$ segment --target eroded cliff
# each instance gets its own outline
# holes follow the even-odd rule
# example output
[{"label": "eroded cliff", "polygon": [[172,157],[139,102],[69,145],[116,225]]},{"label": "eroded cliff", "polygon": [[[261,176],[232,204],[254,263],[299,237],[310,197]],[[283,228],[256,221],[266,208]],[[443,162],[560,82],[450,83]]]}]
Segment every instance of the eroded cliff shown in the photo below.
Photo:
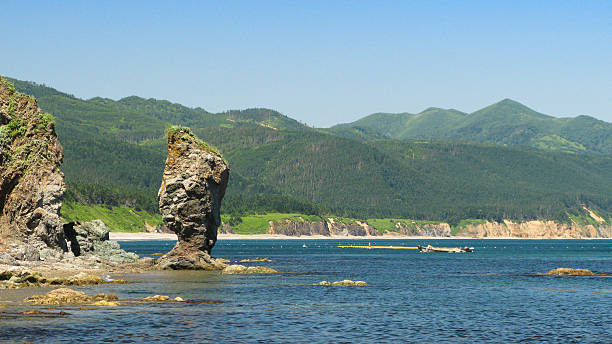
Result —
[{"label": "eroded cliff", "polygon": [[329,236],[375,236],[379,235],[378,231],[373,227],[364,222],[357,221],[349,224],[337,221],[332,218],[328,218],[324,221],[317,221],[313,222],[307,221],[293,221],[289,220],[283,221],[270,221],[269,224],[268,234],[275,234],[291,236],[310,236],[314,235]]},{"label": "eroded cliff", "polygon": [[553,221],[539,221],[515,222],[506,220],[502,222],[488,222],[481,224],[469,225],[462,228],[458,231],[457,236],[463,236],[485,238],[498,238],[502,237],[515,238],[535,238],[539,239],[564,238],[572,239],[595,238],[612,238],[612,226],[603,224],[597,226],[591,225],[580,226],[573,224],[567,224],[557,223]]},{"label": "eroded cliff", "polygon": [[[453,228],[447,223],[414,223],[410,224],[397,222],[392,230],[381,231],[365,222],[356,222],[356,224],[347,224],[336,222],[331,219],[314,222],[285,220],[287,221],[270,221],[267,234],[274,234],[292,236],[311,236],[315,235],[328,236],[375,236],[382,232],[385,237],[404,236],[443,237],[503,238],[558,239],[612,238],[612,225],[605,223],[597,225],[587,225],[581,226],[574,224],[566,224],[540,220],[536,221],[516,222],[506,220],[502,222],[485,222],[478,224],[470,224],[454,229],[455,235],[451,235]],[[227,232],[232,232],[230,227]]]},{"label": "eroded cliff", "polygon": [[54,118],[49,114],[42,113],[34,98],[18,93],[11,83],[0,76],[0,236],[6,241],[12,240],[28,242],[35,244],[42,242],[52,248],[67,249],[59,214],[62,200],[65,190],[64,177],[59,168],[63,158],[63,150],[55,132]]},{"label": "eroded cliff", "polygon": [[121,250],[118,244],[108,240],[108,229],[101,221],[61,224],[60,211],[65,190],[64,176],[60,169],[63,158],[63,150],[55,131],[55,122],[52,115],[41,112],[34,98],[17,92],[9,81],[0,76],[0,265],[25,265],[34,267],[45,264],[52,266],[59,262],[79,267],[86,266],[98,266],[100,262],[119,263],[136,262],[139,256]]}]

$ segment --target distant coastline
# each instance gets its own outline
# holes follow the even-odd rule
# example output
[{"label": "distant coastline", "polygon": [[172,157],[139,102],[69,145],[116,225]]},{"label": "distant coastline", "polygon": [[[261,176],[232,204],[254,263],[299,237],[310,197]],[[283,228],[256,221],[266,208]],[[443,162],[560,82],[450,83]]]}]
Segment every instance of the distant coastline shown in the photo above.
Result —
[{"label": "distant coastline", "polygon": [[[231,234],[218,234],[218,240],[385,240],[390,239],[411,240],[610,240],[610,238],[558,238],[554,237],[548,238],[529,238],[507,237],[446,237],[416,236],[394,235],[372,236],[324,236],[320,235],[308,236],[292,236],[269,234],[255,234],[251,235]],[[135,232],[131,233],[123,232],[110,232],[110,240],[121,241],[138,241],[161,240],[177,240],[176,234],[170,233],[151,233]]]}]

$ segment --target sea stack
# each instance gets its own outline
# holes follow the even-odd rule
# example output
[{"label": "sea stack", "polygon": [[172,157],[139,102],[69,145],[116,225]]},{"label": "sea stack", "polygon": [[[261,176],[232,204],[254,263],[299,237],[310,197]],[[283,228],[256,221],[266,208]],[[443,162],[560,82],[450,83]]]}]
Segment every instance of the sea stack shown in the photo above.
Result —
[{"label": "sea stack", "polygon": [[35,253],[45,246],[66,251],[67,247],[59,215],[62,199],[66,190],[63,173],[59,170],[63,157],[63,149],[56,135],[53,115],[42,113],[34,98],[17,92],[10,81],[0,77],[0,238],[5,242],[15,242],[28,243]]},{"label": "sea stack", "polygon": [[165,269],[188,269],[211,270],[223,269],[225,265],[211,258],[211,251],[217,239],[217,230],[221,222],[220,217],[220,207],[229,178],[229,168],[227,163],[218,152],[195,136],[188,128],[180,127],[170,127],[167,132],[168,146],[168,153],[160,189],[158,195],[159,207],[166,228],[176,233],[178,237],[178,241],[175,247],[168,253],[160,258],[157,263],[158,268]]}]

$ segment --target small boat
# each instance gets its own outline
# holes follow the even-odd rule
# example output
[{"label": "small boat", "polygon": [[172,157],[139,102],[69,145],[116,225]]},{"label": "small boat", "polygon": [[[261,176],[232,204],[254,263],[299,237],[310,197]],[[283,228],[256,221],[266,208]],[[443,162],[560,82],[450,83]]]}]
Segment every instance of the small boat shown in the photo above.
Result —
[{"label": "small boat", "polygon": [[475,248],[471,247],[466,246],[462,248],[458,247],[453,248],[435,247],[431,246],[433,245],[429,245],[425,246],[417,246],[417,247],[421,253],[443,252],[448,253],[456,253],[473,252]]},{"label": "small boat", "polygon": [[307,245],[304,243],[302,246],[302,248],[307,248]]}]

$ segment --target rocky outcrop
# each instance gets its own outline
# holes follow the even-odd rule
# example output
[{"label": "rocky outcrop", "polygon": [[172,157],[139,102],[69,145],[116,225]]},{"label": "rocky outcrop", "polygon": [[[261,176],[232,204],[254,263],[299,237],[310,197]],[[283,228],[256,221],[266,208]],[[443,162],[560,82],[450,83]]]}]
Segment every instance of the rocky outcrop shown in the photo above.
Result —
[{"label": "rocky outcrop", "polygon": [[451,226],[447,223],[441,223],[435,224],[431,223],[421,224],[415,223],[410,225],[402,223],[397,223],[395,227],[396,227],[396,231],[390,232],[384,234],[391,235],[420,236],[437,237],[451,237]]},{"label": "rocky outcrop", "polygon": [[357,222],[353,224],[347,224],[336,221],[332,218],[330,218],[325,221],[317,221],[313,222],[305,221],[294,221],[290,220],[282,221],[270,221],[267,234],[275,234],[291,236],[311,236],[315,235],[328,236],[375,236],[379,235],[378,231],[374,228],[363,222]]},{"label": "rocky outcrop", "polygon": [[70,251],[76,256],[84,256],[82,257],[94,256],[109,262],[120,263],[131,263],[135,262],[140,258],[136,254],[122,250],[117,242],[113,241],[109,241],[109,230],[103,222],[99,220],[82,223],[69,223],[63,225],[65,236],[69,243]]},{"label": "rocky outcrop", "polygon": [[165,295],[156,295],[145,297],[141,299],[119,299],[116,294],[107,294],[101,293],[93,295],[89,295],[83,292],[74,290],[69,288],[62,288],[53,290],[44,295],[33,295],[23,300],[36,305],[51,305],[55,306],[70,305],[108,306],[119,306],[123,304],[131,304],[137,302],[144,302],[148,303],[153,302],[157,303],[164,302],[185,302],[186,300],[180,297],[171,298]]},{"label": "rocky outcrop", "polygon": [[[117,243],[108,241],[108,231],[102,222],[98,221],[76,225],[72,224],[63,225],[60,221],[60,210],[65,190],[64,176],[60,169],[63,157],[63,149],[55,132],[55,124],[53,115],[42,113],[34,98],[18,93],[11,83],[0,77],[0,256],[0,264],[33,266],[42,262],[53,264],[59,261],[74,260],[75,263],[85,265],[98,264],[100,260],[116,263],[134,262],[139,258],[135,255],[121,250]],[[73,260],[79,256],[92,258]]]},{"label": "rocky outcrop", "polygon": [[291,221],[290,220],[277,222],[278,221],[270,221],[269,224],[268,234],[275,234],[291,236],[310,236],[314,235],[331,236],[330,231],[327,222],[306,222]]},{"label": "rocky outcrop", "polygon": [[612,226],[608,225],[600,225],[596,227],[592,225],[587,225],[582,227],[574,224],[569,224],[557,223],[553,221],[529,221],[520,223],[507,220],[502,222],[487,222],[482,224],[470,225],[463,227],[457,234],[457,236],[464,236],[490,238],[501,237],[524,238],[538,238],[542,239],[553,238],[566,238],[570,239],[593,238],[612,238]]},{"label": "rocky outcrop", "polygon": [[269,267],[257,266],[249,266],[249,267],[242,265],[227,265],[222,271],[223,274],[264,274],[277,273],[279,272]]},{"label": "rocky outcrop", "polygon": [[544,274],[542,275],[547,275],[568,276],[592,276],[596,274],[587,269],[564,268],[557,268],[552,270],[551,270]]},{"label": "rocky outcrop", "polygon": [[364,222],[355,221],[355,223],[347,224],[340,222],[335,221],[333,218],[328,218],[328,224],[329,230],[331,235],[338,236],[375,236],[379,235],[378,231]]},{"label": "rocky outcrop", "polygon": [[221,223],[220,216],[220,208],[229,177],[229,167],[225,160],[209,146],[197,138],[186,128],[173,127],[168,130],[168,154],[160,188],[158,195],[159,207],[166,228],[177,234],[178,242],[172,250],[158,260],[157,267],[164,269],[223,269],[225,265],[211,258],[211,251],[217,239],[217,229]]},{"label": "rocky outcrop", "polygon": [[34,98],[18,93],[9,81],[0,77],[0,237],[8,241],[30,242],[40,249],[39,243],[43,243],[49,247],[67,250],[59,214],[62,199],[65,192],[64,176],[60,169],[63,156],[63,149],[59,142],[55,131],[54,120],[51,115],[42,113]]},{"label": "rocky outcrop", "polygon": [[16,288],[37,286],[87,286],[103,284],[127,284],[128,282],[124,280],[105,280],[96,275],[83,272],[69,277],[45,277],[40,273],[35,271],[14,269],[12,270],[8,270],[0,271],[0,289],[11,288]]},{"label": "rocky outcrop", "polygon": [[314,285],[323,286],[367,286],[367,282],[363,281],[343,280],[341,281],[330,282],[326,281],[322,281]]}]

